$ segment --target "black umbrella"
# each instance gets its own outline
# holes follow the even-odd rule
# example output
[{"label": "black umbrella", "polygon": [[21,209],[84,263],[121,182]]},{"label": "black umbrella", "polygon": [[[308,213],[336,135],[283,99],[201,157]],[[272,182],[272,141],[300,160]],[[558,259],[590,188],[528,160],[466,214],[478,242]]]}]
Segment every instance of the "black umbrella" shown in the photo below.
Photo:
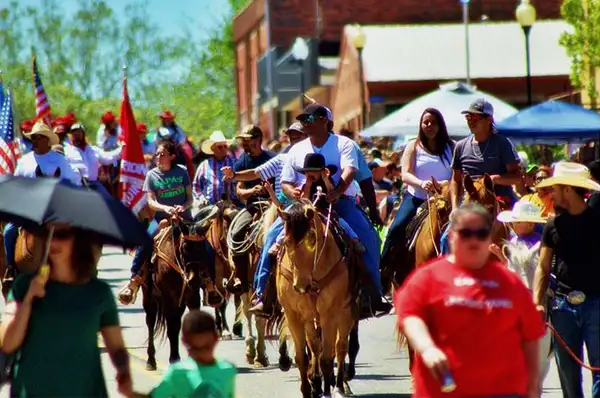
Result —
[{"label": "black umbrella", "polygon": [[0,180],[0,219],[14,223],[30,229],[39,229],[43,224],[56,223],[67,224],[74,228],[90,231],[97,235],[102,243],[121,245],[127,247],[133,247],[149,243],[151,240],[144,227],[130,210],[118,200],[104,196],[94,191],[75,186],[69,182],[52,178],[31,179],[19,177],[3,176]]}]

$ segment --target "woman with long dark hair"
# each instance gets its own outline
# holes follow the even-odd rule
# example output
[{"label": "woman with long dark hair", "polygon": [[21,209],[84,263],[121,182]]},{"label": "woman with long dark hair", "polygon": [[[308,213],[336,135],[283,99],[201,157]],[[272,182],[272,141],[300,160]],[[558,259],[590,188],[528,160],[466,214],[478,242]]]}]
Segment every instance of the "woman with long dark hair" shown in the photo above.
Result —
[{"label": "woman with long dark hair", "polygon": [[408,143],[402,156],[401,163],[402,180],[406,187],[400,207],[391,226],[388,231],[382,254],[383,261],[389,260],[387,258],[393,245],[404,245],[406,237],[405,231],[407,226],[415,215],[418,208],[427,198],[428,193],[433,189],[431,178],[435,178],[440,183],[448,182],[452,174],[451,162],[455,143],[450,139],[443,116],[440,111],[434,108],[427,108],[421,115],[417,139]]},{"label": "woman with long dark hair", "polygon": [[102,245],[93,233],[71,228],[67,225],[53,225],[54,232],[49,245],[48,264],[37,274],[22,273],[14,280],[0,328],[0,337],[4,354],[15,354],[14,378],[11,384],[11,397],[108,397],[98,345],[98,332],[102,337],[107,350],[117,371],[118,390],[125,396],[131,396],[132,390],[129,360],[119,323],[117,308],[110,286],[96,277],[97,265],[101,255]]}]

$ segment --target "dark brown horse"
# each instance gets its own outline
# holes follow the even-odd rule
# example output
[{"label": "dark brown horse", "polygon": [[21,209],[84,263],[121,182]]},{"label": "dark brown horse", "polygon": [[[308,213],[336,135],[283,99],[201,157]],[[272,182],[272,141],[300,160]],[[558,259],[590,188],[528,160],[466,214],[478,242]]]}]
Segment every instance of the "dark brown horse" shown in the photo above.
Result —
[{"label": "dark brown horse", "polygon": [[183,314],[186,308],[197,309],[201,307],[200,291],[207,279],[211,280],[206,260],[206,244],[205,239],[213,220],[203,220],[196,223],[192,222],[174,221],[162,226],[155,238],[155,253],[152,260],[144,264],[143,305],[146,315],[146,324],[148,329],[147,370],[156,370],[155,348],[154,339],[156,334],[162,337],[167,337],[170,344],[170,352],[169,361],[174,362],[180,360],[179,349],[179,336]]}]

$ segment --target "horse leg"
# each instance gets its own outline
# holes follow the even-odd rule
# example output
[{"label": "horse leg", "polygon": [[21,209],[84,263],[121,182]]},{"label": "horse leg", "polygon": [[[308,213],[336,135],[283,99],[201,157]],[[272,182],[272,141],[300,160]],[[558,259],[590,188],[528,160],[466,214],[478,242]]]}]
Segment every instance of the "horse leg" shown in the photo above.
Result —
[{"label": "horse leg", "polygon": [[253,314],[249,312],[250,306],[250,298],[248,293],[241,294],[241,309],[246,322],[247,332],[245,342],[245,353],[248,364],[253,365],[256,356],[255,339],[253,334],[252,323]]},{"label": "horse leg", "polygon": [[219,314],[219,317],[221,321],[221,328],[220,330],[222,339],[225,340],[231,340],[232,338],[232,333],[231,333],[228,325],[226,313],[228,301],[227,303],[227,296],[226,298],[222,305],[216,310],[216,314]]},{"label": "horse leg", "polygon": [[[335,346],[338,329],[338,319],[321,319],[321,341],[320,362],[320,366],[323,377],[324,385],[323,395],[327,396],[331,396],[331,387],[335,385],[334,366]],[[343,369],[343,361],[341,366]]]},{"label": "horse leg", "polygon": [[169,363],[173,363],[180,360],[179,349],[179,335],[181,330],[182,320],[183,313],[185,312],[185,306],[181,306],[172,308],[171,311],[166,312],[167,314],[167,335],[169,342],[170,346],[170,350]]},{"label": "horse leg", "polygon": [[322,369],[319,365],[319,360],[321,357],[322,350],[321,337],[321,330],[316,328],[313,322],[308,322],[303,325],[306,332],[308,347],[308,351],[306,356],[310,361],[309,378],[311,382],[312,392],[312,397],[317,398],[323,395],[323,386],[321,374]]},{"label": "horse leg", "polygon": [[301,382],[301,392],[303,398],[312,398],[311,393],[311,385],[308,376],[308,363],[306,353],[306,334],[304,328],[304,324],[295,313],[290,312],[286,314],[289,330],[294,343],[295,353],[295,359],[300,376]]},{"label": "horse leg", "polygon": [[287,341],[287,337],[283,337],[283,339],[280,344],[279,351],[279,369],[283,372],[287,372],[291,368],[292,362],[290,357],[288,353]]},{"label": "horse leg", "polygon": [[349,362],[345,370],[345,377],[346,381],[350,381],[355,377],[356,371],[356,361],[360,347],[359,338],[359,322],[355,322],[355,326],[351,329],[349,339],[349,347],[348,351],[349,355]]},{"label": "horse leg", "polygon": [[146,314],[145,319],[148,332],[147,363],[145,368],[149,371],[155,371],[157,367],[155,355],[156,351],[154,339],[155,329],[156,321],[157,323],[158,306],[155,300],[149,292],[143,291],[143,306]]},{"label": "horse leg", "polygon": [[243,336],[243,325],[241,317],[241,314],[239,310],[242,306],[242,303],[241,298],[239,295],[235,295],[234,298],[234,306],[236,310],[236,315],[232,331],[235,336],[242,338]]},{"label": "horse leg", "polygon": [[357,353],[358,353],[358,337],[357,324],[359,323],[354,321],[350,312],[348,312],[346,318],[341,320],[340,325],[338,328],[337,338],[335,346],[335,353],[338,366],[338,370],[335,382],[335,387],[333,395],[335,397],[343,397],[346,392],[344,383],[346,374],[345,363],[345,358],[349,351],[349,344],[352,339],[351,335],[356,331],[356,353],[350,355],[350,362],[354,366]]},{"label": "horse leg", "polygon": [[265,340],[266,328],[266,319],[258,317],[254,317],[257,331],[256,350],[255,363],[255,367],[265,367],[269,366],[269,362],[268,358],[266,354]]}]

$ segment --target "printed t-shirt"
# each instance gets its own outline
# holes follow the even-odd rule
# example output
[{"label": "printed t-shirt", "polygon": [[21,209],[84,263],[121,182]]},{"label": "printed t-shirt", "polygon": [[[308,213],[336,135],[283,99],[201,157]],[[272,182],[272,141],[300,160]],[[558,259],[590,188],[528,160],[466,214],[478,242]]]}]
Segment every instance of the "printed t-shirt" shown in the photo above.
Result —
[{"label": "printed t-shirt", "polygon": [[57,169],[60,169],[60,175],[59,179],[63,180],[67,180],[76,185],[81,186],[81,176],[78,176],[64,155],[54,151],[50,151],[45,154],[39,155],[33,152],[28,153],[19,159],[14,175],[29,178],[37,179],[36,168],[39,166],[44,176],[49,177],[53,177]]},{"label": "printed t-shirt", "polygon": [[186,359],[171,365],[168,369],[159,385],[153,389],[150,395],[155,398],[234,398],[235,394],[235,386],[236,368],[228,362],[224,361],[218,361],[212,365],[199,365],[191,357],[186,358]]},{"label": "printed t-shirt", "polygon": [[[97,279],[93,279],[84,284],[68,284],[51,281],[47,283],[45,296],[34,300],[27,330],[27,336],[19,351],[20,356],[15,367],[15,375],[11,388],[11,396],[22,397],[108,397],[102,369],[97,337],[102,328],[119,325],[116,302],[109,285]],[[8,300],[22,301],[27,293],[32,278],[32,274],[21,274],[14,281]]]},{"label": "printed t-shirt", "polygon": [[417,355],[414,367],[415,396],[420,397],[442,396],[447,397],[474,397],[516,395],[526,396],[529,373],[522,347],[523,341],[535,341],[544,335],[544,324],[534,305],[532,295],[517,275],[498,262],[491,260],[482,269],[470,270],[449,262],[445,257],[420,268],[413,272],[402,287],[396,292],[394,302],[399,320],[414,315],[425,321],[435,345],[446,354],[457,389],[450,393],[440,393],[440,383],[425,366],[421,357]]},{"label": "printed t-shirt", "polygon": [[[274,153],[267,151],[263,151],[259,156],[255,157],[250,156],[248,153],[244,153],[237,162],[234,166],[234,171],[237,172],[248,170],[255,169],[262,165],[274,157]],[[246,207],[252,207],[253,204],[258,201],[268,201],[269,199],[268,193],[263,195],[253,196],[248,199],[246,203]],[[246,188],[251,188],[257,185],[262,183],[261,178],[258,179],[244,182]]]},{"label": "printed t-shirt", "polygon": [[[465,174],[475,178],[483,177],[486,173],[490,175],[502,175],[507,173],[507,166],[513,163],[519,163],[519,158],[514,146],[509,139],[494,132],[485,142],[475,142],[472,135],[461,140],[456,144],[452,164],[453,170],[462,170]],[[497,195],[509,198],[514,202],[515,196],[511,186],[495,185],[495,191]]]},{"label": "printed t-shirt", "polygon": [[[304,175],[296,170],[303,168],[306,155],[312,153],[319,153],[323,155],[326,166],[337,166],[337,172],[331,176],[337,187],[344,168],[350,167],[356,170],[358,170],[357,151],[353,141],[343,136],[329,134],[328,139],[322,147],[317,147],[312,144],[309,137],[294,145],[288,154],[283,168],[281,181],[294,184],[296,186],[300,186],[304,185],[306,179]],[[344,194],[351,197],[355,197],[357,193],[356,185],[350,184]]]},{"label": "printed t-shirt", "polygon": [[585,211],[578,215],[572,215],[566,212],[561,213],[547,222],[544,228],[542,236],[542,245],[552,249],[556,258],[556,268],[555,273],[558,281],[575,290],[580,290],[587,295],[600,295],[600,268],[597,264],[597,246],[600,241],[600,217],[595,210],[588,206]]},{"label": "printed t-shirt", "polygon": [[[157,202],[163,205],[169,206],[184,205],[188,199],[186,189],[190,185],[190,181],[186,168],[176,165],[169,170],[164,172],[157,167],[149,171],[146,176],[143,187],[143,192],[154,192]],[[155,219],[160,220],[169,217],[165,212],[155,212]],[[192,218],[189,208],[183,215],[184,218],[188,219]]]}]

